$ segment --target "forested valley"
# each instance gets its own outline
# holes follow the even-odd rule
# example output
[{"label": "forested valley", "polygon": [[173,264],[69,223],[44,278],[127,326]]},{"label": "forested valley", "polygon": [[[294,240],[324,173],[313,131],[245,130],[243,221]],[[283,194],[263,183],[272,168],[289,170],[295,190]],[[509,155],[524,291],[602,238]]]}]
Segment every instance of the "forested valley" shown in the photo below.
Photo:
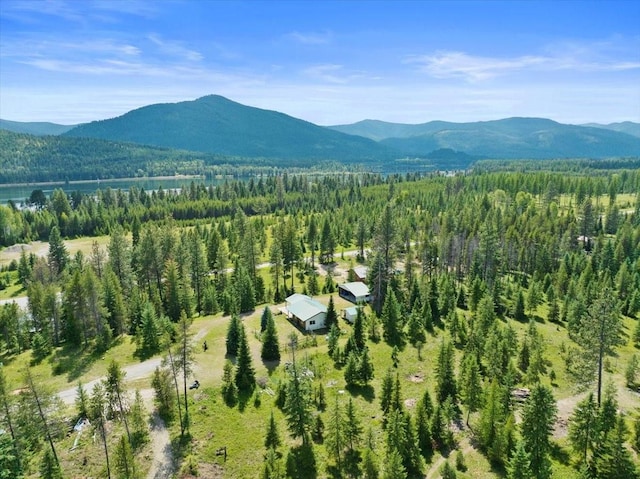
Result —
[{"label": "forested valley", "polygon": [[[66,477],[345,478],[632,478],[640,476],[640,169],[623,161],[600,168],[569,162],[487,164],[475,171],[447,175],[415,173],[385,176],[367,173],[314,176],[282,173],[208,188],[194,181],[178,191],[102,190],[95,196],[57,190],[48,198],[34,191],[30,207],[0,206],[0,299],[0,420],[0,477]],[[327,305],[325,328],[316,334],[303,331],[279,312],[285,299],[296,292],[308,295]],[[360,305],[352,324],[340,316],[349,303],[338,295],[338,284],[353,280],[356,266],[366,266],[372,302]],[[166,476],[154,476],[159,425],[167,428],[170,457]],[[42,256],[29,246],[39,240],[47,245]],[[133,375],[137,365],[150,365],[149,375]],[[25,309],[11,299],[27,297]]]}]

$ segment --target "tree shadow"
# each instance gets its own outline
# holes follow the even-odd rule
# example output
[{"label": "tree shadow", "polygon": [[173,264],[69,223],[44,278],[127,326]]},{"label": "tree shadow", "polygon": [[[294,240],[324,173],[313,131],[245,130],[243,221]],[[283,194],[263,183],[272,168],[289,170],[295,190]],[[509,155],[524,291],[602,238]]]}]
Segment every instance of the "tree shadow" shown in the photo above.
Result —
[{"label": "tree shadow", "polygon": [[97,351],[91,346],[78,352],[77,346],[73,345],[66,345],[57,350],[49,357],[48,361],[51,365],[53,374],[56,375],[67,374],[67,380],[71,382],[76,380],[88,371],[93,363],[100,360],[103,354]]},{"label": "tree shadow", "polygon": [[253,398],[255,388],[248,391],[244,390],[238,391],[237,402],[239,411],[242,412],[245,410],[248,404]]},{"label": "tree shadow", "polygon": [[550,456],[555,460],[565,465],[569,465],[571,460],[570,454],[566,450],[556,443],[551,443]]},{"label": "tree shadow", "polygon": [[359,396],[366,400],[367,402],[372,403],[375,398],[375,392],[374,388],[370,385],[349,385],[345,388],[354,396]]},{"label": "tree shadow", "polygon": [[264,365],[267,370],[268,375],[271,376],[276,370],[280,364],[281,360],[262,360],[263,365]]},{"label": "tree shadow", "polygon": [[286,464],[287,476],[296,479],[317,479],[317,467],[316,460],[312,444],[303,444],[291,448],[287,456]]}]

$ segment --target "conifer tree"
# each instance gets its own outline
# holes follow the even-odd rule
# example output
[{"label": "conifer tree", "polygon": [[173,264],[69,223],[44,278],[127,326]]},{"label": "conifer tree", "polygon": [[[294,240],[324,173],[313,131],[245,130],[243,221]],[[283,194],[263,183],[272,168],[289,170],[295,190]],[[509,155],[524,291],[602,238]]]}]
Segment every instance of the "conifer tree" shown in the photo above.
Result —
[{"label": "conifer tree", "polygon": [[556,416],[557,407],[551,391],[548,387],[538,383],[531,391],[530,396],[524,406],[522,426],[522,434],[524,445],[531,458],[531,469],[536,478],[545,479],[549,478],[551,474],[551,463],[549,457],[551,449],[550,439]]},{"label": "conifer tree", "polygon": [[437,402],[444,403],[449,397],[453,406],[457,408],[458,396],[457,385],[455,377],[454,366],[454,354],[453,347],[450,341],[443,340],[440,347],[436,367],[436,386]]},{"label": "conifer tree", "polygon": [[252,391],[256,383],[254,370],[252,365],[251,352],[248,343],[244,327],[245,326],[241,325],[239,342],[238,346],[235,379],[236,385],[240,391]]},{"label": "conifer tree", "polygon": [[238,315],[232,314],[227,331],[226,338],[226,355],[235,357],[237,353],[241,334],[242,324]]},{"label": "conifer tree", "polygon": [[276,449],[280,446],[282,442],[278,432],[277,425],[273,411],[271,411],[270,418],[268,423],[266,432],[265,437],[265,441],[264,445],[267,450],[272,449]]},{"label": "conifer tree", "polygon": [[408,475],[406,469],[403,464],[402,458],[397,449],[393,448],[388,452],[386,457],[385,464],[383,479],[407,479]]},{"label": "conifer tree", "polygon": [[128,479],[136,479],[140,477],[137,471],[131,445],[127,437],[123,435],[117,443],[114,460],[114,468],[119,478]]},{"label": "conifer tree", "polygon": [[330,296],[329,302],[327,307],[327,311],[325,319],[325,328],[331,329],[332,325],[337,324],[338,318],[333,299],[333,296]]},{"label": "conifer tree", "polygon": [[362,430],[361,422],[357,415],[357,412],[351,397],[349,397],[345,411],[345,438],[349,451],[353,452],[356,446],[361,442]]},{"label": "conifer tree", "polygon": [[278,337],[274,319],[269,309],[265,307],[265,312],[262,316],[267,316],[265,328],[262,339],[262,343],[261,358],[265,361],[279,361],[281,356],[280,354]]},{"label": "conifer tree", "polygon": [[374,367],[369,355],[369,349],[365,346],[360,356],[358,364],[358,370],[357,374],[359,382],[365,385],[369,383],[374,377]]},{"label": "conifer tree", "polygon": [[334,404],[329,413],[329,418],[327,426],[327,431],[325,443],[328,451],[335,460],[338,473],[340,474],[342,470],[342,455],[347,443],[346,439],[345,422],[344,412],[341,404],[340,404],[338,395],[336,395]]},{"label": "conifer tree", "polygon": [[236,385],[233,373],[233,365],[230,360],[226,360],[223,369],[223,382],[221,390],[225,402],[228,406],[232,406],[236,403],[238,396],[238,389]]},{"label": "conifer tree", "polygon": [[479,367],[475,355],[471,353],[464,356],[463,361],[461,375],[461,395],[463,400],[463,404],[467,407],[467,414],[466,423],[469,427],[469,418],[471,413],[476,411],[482,406],[482,394],[483,392]]},{"label": "conifer tree", "polygon": [[526,450],[522,441],[518,441],[515,451],[507,466],[507,479],[533,479],[534,477],[532,470],[531,471],[530,457]]},{"label": "conifer tree", "polygon": [[311,410],[312,401],[310,387],[308,380],[299,373],[294,357],[293,365],[290,378],[287,384],[285,404],[284,405],[284,411],[287,421],[288,428],[293,438],[301,438],[304,446],[308,445],[309,441],[309,432],[311,428],[313,417]]},{"label": "conifer tree", "polygon": [[569,419],[569,440],[575,453],[579,454],[583,463],[587,462],[589,451],[593,450],[595,440],[597,433],[598,408],[595,402],[593,393],[590,393],[586,398],[578,403],[573,413]]},{"label": "conifer tree", "polygon": [[394,291],[391,288],[386,295],[381,317],[384,331],[384,339],[391,345],[397,345],[401,343],[402,339],[402,329],[400,305],[397,301]]}]

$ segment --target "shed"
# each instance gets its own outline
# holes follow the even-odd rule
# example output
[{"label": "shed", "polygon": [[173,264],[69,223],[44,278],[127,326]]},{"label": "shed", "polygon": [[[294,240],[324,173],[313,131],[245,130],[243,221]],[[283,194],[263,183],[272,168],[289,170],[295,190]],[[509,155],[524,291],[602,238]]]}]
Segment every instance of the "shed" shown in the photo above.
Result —
[{"label": "shed", "polygon": [[340,297],[341,297],[353,303],[357,304],[370,301],[370,292],[369,287],[365,284],[361,282],[349,282],[339,285],[338,288]]},{"label": "shed", "polygon": [[360,265],[361,266],[356,266],[352,268],[353,276],[355,280],[361,282],[365,282],[367,277],[368,272],[368,268],[369,267]]},{"label": "shed", "polygon": [[344,320],[352,324],[353,324],[357,316],[358,312],[358,306],[354,306],[343,309],[342,314]]},{"label": "shed", "polygon": [[288,318],[295,324],[306,331],[311,331],[324,328],[327,310],[326,306],[308,296],[297,293],[286,298],[286,313]]}]

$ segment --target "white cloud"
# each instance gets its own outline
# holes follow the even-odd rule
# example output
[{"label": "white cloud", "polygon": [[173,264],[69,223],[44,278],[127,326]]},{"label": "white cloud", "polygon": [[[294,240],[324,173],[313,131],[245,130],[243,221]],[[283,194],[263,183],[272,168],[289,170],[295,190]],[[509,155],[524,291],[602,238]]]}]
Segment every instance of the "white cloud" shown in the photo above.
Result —
[{"label": "white cloud", "polygon": [[604,56],[601,52],[597,53],[592,49],[585,45],[581,48],[575,47],[549,55],[528,55],[512,57],[502,57],[476,56],[456,51],[439,51],[430,55],[417,55],[406,57],[405,63],[418,65],[419,69],[432,77],[440,79],[453,78],[461,78],[471,82],[475,82],[492,79],[496,77],[516,73],[538,71],[556,71],[569,70],[585,72],[615,72],[640,69],[640,59],[637,54],[633,59],[621,59]]},{"label": "white cloud", "polygon": [[292,39],[300,43],[310,45],[323,45],[327,44],[331,42],[333,36],[331,32],[307,32],[303,33],[301,32],[295,31],[288,34],[287,37]]},{"label": "white cloud", "polygon": [[152,34],[148,35],[148,39],[159,48],[160,52],[165,55],[181,58],[193,62],[198,62],[204,58],[200,52],[186,47],[181,42],[170,41],[162,39],[158,34]]}]

